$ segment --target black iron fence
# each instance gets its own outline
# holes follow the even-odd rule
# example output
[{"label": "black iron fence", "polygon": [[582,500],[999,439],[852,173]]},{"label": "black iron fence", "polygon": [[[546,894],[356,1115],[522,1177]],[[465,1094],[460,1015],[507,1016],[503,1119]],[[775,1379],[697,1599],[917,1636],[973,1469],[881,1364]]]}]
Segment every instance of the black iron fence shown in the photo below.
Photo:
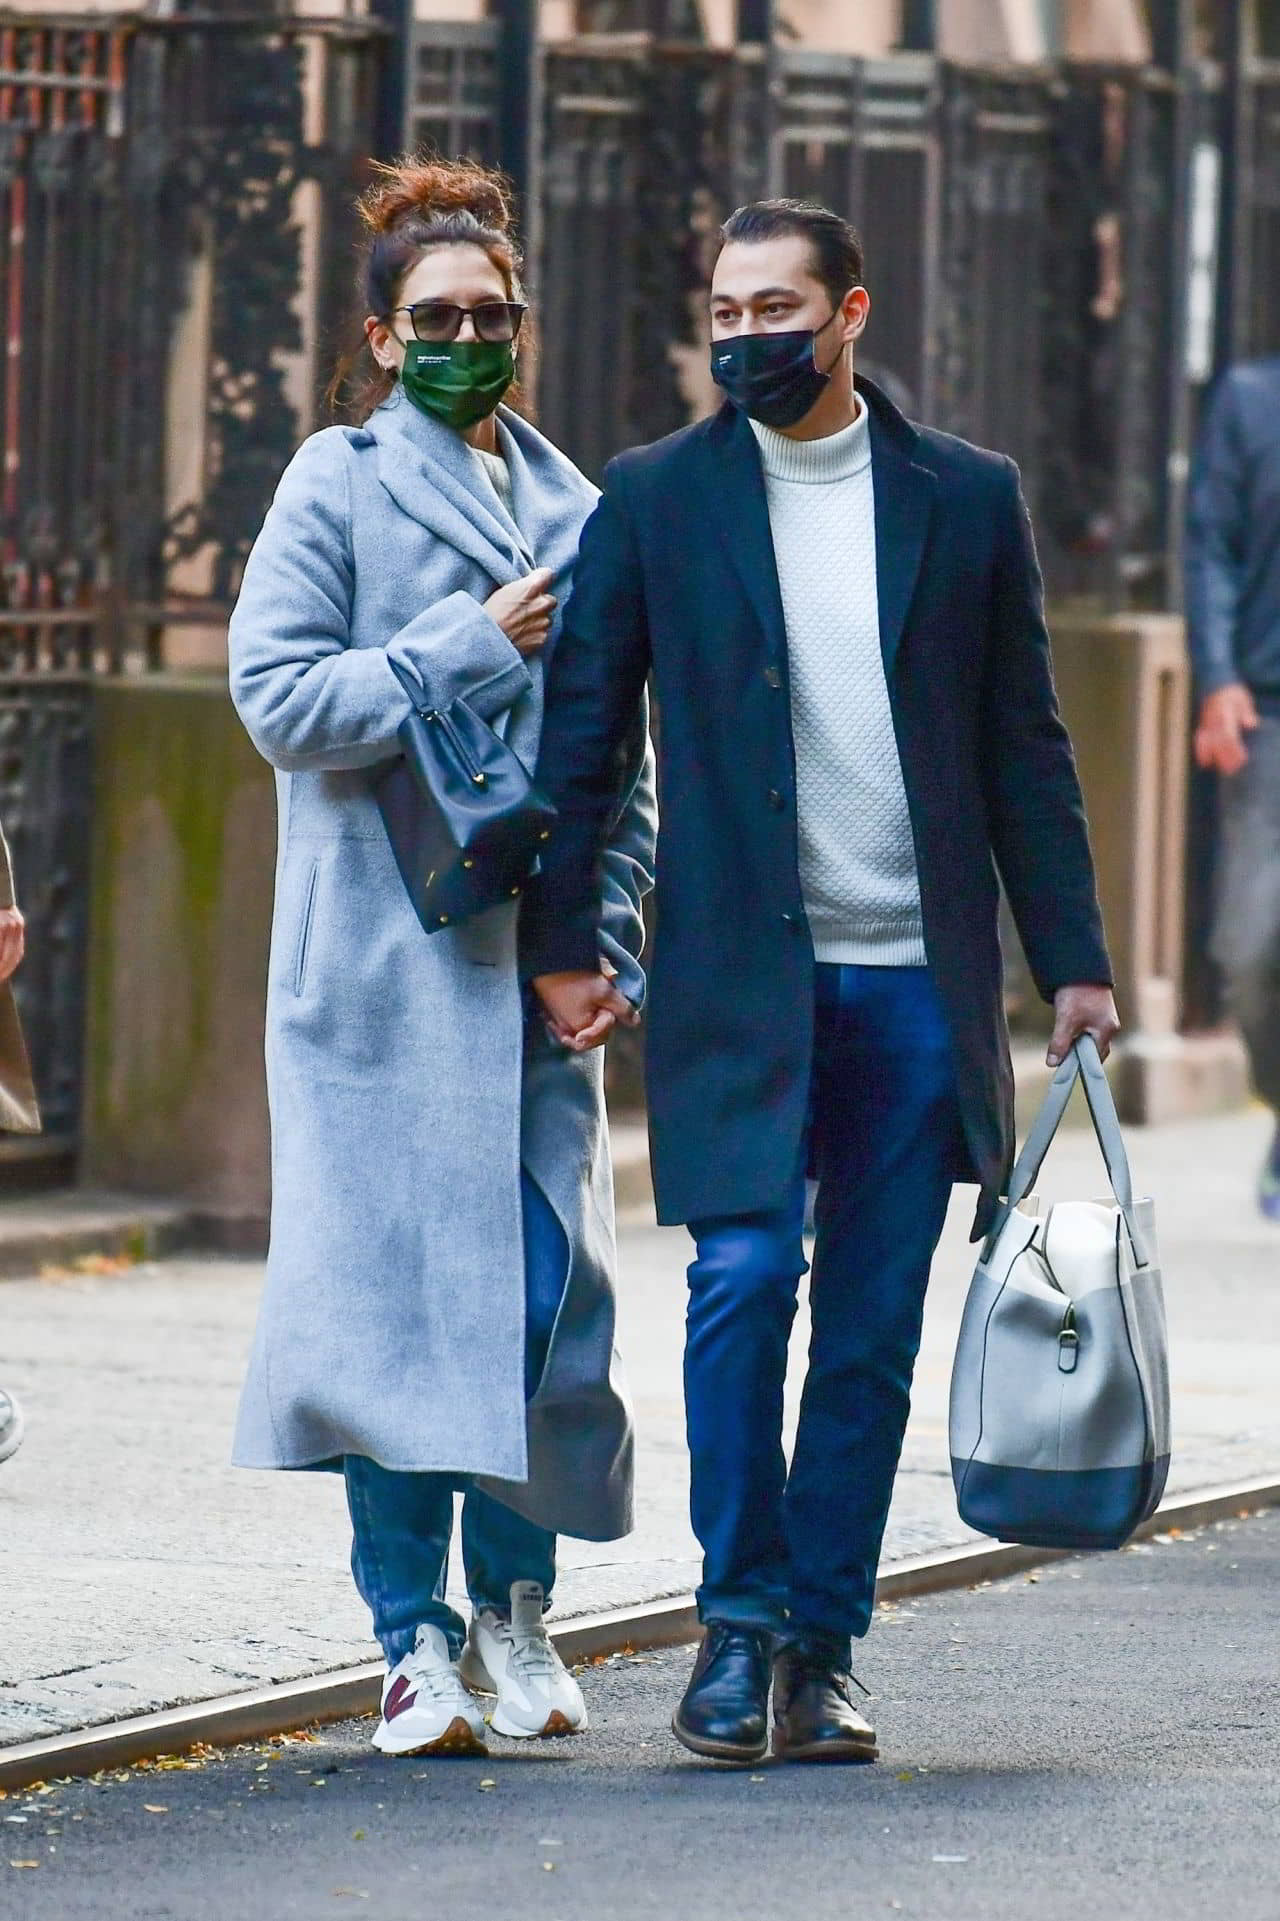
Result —
[{"label": "black iron fence", "polygon": [[0,398],[0,818],[11,841],[29,928],[29,957],[16,981],[47,1126],[39,1144],[0,1143],[0,1159],[62,1161],[74,1151],[80,1108],[92,779],[92,682],[98,674],[156,667],[167,620],[221,622],[273,485],[310,414],[315,371],[331,351],[331,316],[346,306],[351,200],[363,177],[377,40],[369,25],[237,17],[100,20],[0,14],[0,295],[8,347]]},{"label": "black iron fence", "polygon": [[[711,229],[735,203],[768,190],[818,197],[852,214],[863,232],[874,304],[863,360],[918,417],[1012,453],[1024,471],[1052,590],[1112,606],[1176,602],[1176,501],[1169,484],[1185,467],[1192,404],[1178,404],[1186,273],[1186,128],[1213,120],[1217,73],[1128,68],[972,69],[909,53],[876,60],[752,46],[728,52],[618,32],[542,49],[537,80],[542,125],[528,217],[543,335],[539,398],[544,425],[593,473],[617,447],[678,427],[704,396],[688,374],[702,334]],[[417,25],[408,140],[492,160],[498,154],[498,26]],[[1240,351],[1265,351],[1280,332],[1273,290],[1280,268],[1280,70],[1257,62],[1248,77]]]},{"label": "black iron fence", "polygon": [[[621,29],[539,49],[533,83],[537,114],[526,222],[542,343],[537,397],[544,427],[594,475],[617,448],[673,430],[713,400],[706,373],[706,295],[717,224],[734,204],[769,190],[815,195],[852,214],[864,232],[874,308],[863,359],[917,416],[1015,454],[1024,470],[1052,589],[1109,606],[1174,602],[1179,495],[1194,409],[1184,359],[1187,132],[1212,141],[1218,116],[1215,74],[1081,68],[986,72],[907,54],[869,61],[759,45],[719,51],[682,38],[688,8],[665,3],[598,7],[594,22]],[[0,395],[0,813],[13,834],[34,937],[21,988],[43,1092],[61,1140],[74,1138],[81,1000],[77,912],[87,866],[88,688],[97,673],[158,667],[175,621],[218,632],[279,470],[318,417],[317,398],[349,312],[353,202],[373,138],[381,29],[371,21],[211,11],[112,18],[0,15],[0,295],[9,343]],[[407,142],[494,160],[503,149],[498,27],[417,24],[406,90]],[[1280,346],[1280,66],[1256,62],[1245,85],[1234,346],[1244,354]]]}]

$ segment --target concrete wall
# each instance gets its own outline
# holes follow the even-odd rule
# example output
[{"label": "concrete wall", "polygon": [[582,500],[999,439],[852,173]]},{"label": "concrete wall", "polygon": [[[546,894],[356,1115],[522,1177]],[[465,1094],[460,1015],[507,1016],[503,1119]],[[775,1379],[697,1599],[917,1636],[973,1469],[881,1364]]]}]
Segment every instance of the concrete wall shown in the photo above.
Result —
[{"label": "concrete wall", "polygon": [[259,1234],[267,1211],[269,1177],[262,1027],[275,846],[275,803],[271,773],[250,745],[230,705],[223,680],[161,678],[105,682],[97,689],[93,875],[90,939],[87,1079],[82,1176],[87,1185],[179,1197],[217,1224],[223,1241]]},{"label": "concrete wall", "polygon": [[[269,1203],[269,1148],[262,1057],[262,1026],[275,845],[274,783],[231,710],[223,679],[168,676],[104,682],[98,686],[86,1101],[82,1178],[89,1185],[178,1199],[203,1216],[222,1244],[253,1245],[260,1238]],[[1180,623],[1168,616],[1064,617],[1055,622],[1055,654],[1064,710],[1074,737],[1089,810],[1127,1040],[1116,1078],[1130,1118],[1153,1119],[1237,1104],[1245,1095],[1244,1069],[1238,1043],[1218,1037],[1184,1042],[1178,1028],[1186,752],[1186,673]],[[613,1098],[624,1107],[635,1100],[636,1066],[622,1050],[611,1071]]]}]

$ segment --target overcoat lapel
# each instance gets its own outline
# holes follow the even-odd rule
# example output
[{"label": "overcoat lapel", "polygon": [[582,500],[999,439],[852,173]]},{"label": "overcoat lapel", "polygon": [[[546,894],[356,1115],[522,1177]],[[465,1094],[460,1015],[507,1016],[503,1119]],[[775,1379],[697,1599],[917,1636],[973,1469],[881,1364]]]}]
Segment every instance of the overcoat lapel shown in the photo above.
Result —
[{"label": "overcoat lapel", "polygon": [[[527,541],[495,495],[491,503],[477,489],[468,448],[454,431],[424,415],[398,392],[372,414],[366,426],[377,442],[378,479],[402,510],[458,551],[475,560],[501,586],[530,571],[534,563]],[[406,447],[416,456],[406,459]]]},{"label": "overcoat lapel", "polygon": [[785,651],[785,624],[760,453],[746,415],[728,402],[710,424],[702,443],[706,501],[709,511],[718,524],[722,539],[773,653]]},{"label": "overcoat lapel", "polygon": [[872,396],[870,411],[878,609],[882,652],[886,679],[890,681],[924,553],[937,486],[936,472],[910,458],[915,432],[896,413],[887,421]]},{"label": "overcoat lapel", "polygon": [[552,569],[553,589],[561,599],[548,644],[541,656],[545,667],[551,660],[560,631],[566,585],[577,557],[583,524],[599,498],[599,490],[531,424],[509,409],[501,408],[498,417],[499,442],[511,477],[515,518],[526,535],[534,566]]},{"label": "overcoat lapel", "polygon": [[[890,679],[919,573],[937,486],[936,473],[913,459],[915,431],[868,382],[858,381],[870,409],[879,621],[886,677]],[[785,625],[763,473],[757,443],[745,415],[729,404],[712,420],[702,444],[708,507],[719,526],[726,547],[772,649],[785,648]]]}]

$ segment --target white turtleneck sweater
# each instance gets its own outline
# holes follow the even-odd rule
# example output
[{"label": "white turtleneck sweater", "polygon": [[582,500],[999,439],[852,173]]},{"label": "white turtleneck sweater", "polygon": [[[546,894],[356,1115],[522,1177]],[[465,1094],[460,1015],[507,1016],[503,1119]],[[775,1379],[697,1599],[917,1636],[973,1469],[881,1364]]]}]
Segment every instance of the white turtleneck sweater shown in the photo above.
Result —
[{"label": "white turtleneck sweater", "polygon": [[752,421],[762,460],[786,629],[796,762],[800,880],[818,962],[894,966],[926,964],[913,837],[883,664],[879,631],[869,416],[864,401],[857,421],[834,436],[799,442]]}]

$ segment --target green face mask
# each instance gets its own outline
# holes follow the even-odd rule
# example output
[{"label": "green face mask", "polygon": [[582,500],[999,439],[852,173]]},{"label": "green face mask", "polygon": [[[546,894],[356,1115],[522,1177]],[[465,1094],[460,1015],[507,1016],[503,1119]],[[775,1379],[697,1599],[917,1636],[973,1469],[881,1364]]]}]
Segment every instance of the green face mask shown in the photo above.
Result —
[{"label": "green face mask", "polygon": [[432,343],[414,340],[407,342],[401,378],[406,395],[421,411],[461,431],[493,413],[515,378],[515,354],[513,342],[463,341]]}]

